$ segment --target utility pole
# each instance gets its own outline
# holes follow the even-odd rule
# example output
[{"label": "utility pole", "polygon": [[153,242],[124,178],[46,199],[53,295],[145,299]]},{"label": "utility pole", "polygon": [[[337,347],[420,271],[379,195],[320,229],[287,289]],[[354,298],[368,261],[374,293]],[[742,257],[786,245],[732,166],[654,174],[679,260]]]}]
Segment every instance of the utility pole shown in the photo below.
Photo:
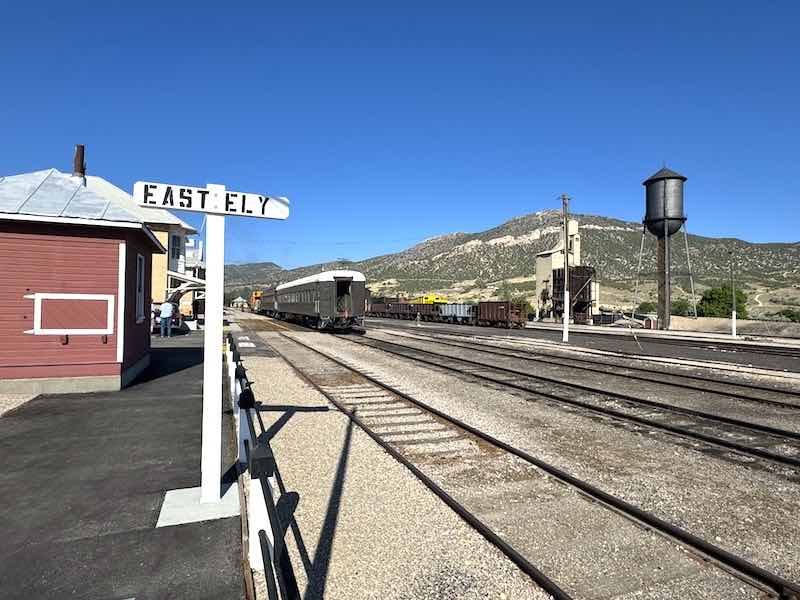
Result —
[{"label": "utility pole", "polygon": [[737,337],[737,316],[736,295],[734,271],[734,252],[732,248],[729,252],[730,258],[730,270],[731,290],[732,298],[731,321],[731,333],[732,337]]},{"label": "utility pole", "polygon": [[564,266],[564,281],[562,318],[563,322],[562,342],[569,342],[569,323],[571,310],[570,299],[569,253],[568,210],[568,205],[570,198],[565,194],[561,194],[562,206],[563,230]]}]

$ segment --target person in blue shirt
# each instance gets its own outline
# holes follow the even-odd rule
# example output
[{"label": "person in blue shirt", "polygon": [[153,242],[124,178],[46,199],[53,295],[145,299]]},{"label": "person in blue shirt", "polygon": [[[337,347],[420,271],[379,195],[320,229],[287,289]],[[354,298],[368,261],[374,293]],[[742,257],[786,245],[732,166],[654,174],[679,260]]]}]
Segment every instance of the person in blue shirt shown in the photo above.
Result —
[{"label": "person in blue shirt", "polygon": [[160,337],[171,337],[171,324],[174,307],[171,302],[166,301],[160,305]]}]

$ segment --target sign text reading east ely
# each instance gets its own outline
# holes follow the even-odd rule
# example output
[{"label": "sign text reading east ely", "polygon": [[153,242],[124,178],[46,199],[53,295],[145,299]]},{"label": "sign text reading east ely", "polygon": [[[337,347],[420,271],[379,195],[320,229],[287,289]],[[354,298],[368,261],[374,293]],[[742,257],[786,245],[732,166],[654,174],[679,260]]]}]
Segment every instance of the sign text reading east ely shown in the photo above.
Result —
[{"label": "sign text reading east ely", "polygon": [[284,219],[289,215],[288,199],[265,196],[257,194],[231,191],[217,192],[208,189],[161,183],[143,182],[139,181],[134,184],[134,198],[140,205],[160,208],[201,212],[225,215],[245,216],[263,218]]}]

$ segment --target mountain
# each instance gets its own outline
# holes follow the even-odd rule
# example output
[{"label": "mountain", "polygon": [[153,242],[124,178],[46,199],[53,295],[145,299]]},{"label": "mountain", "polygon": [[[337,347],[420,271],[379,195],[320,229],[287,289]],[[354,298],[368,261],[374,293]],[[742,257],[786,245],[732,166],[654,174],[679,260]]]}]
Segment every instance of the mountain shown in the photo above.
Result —
[{"label": "mountain", "polygon": [[[477,233],[454,233],[426,240],[400,252],[347,263],[331,262],[286,271],[273,263],[256,263],[226,266],[226,289],[261,287],[283,282],[331,268],[351,268],[364,272],[373,291],[414,294],[425,291],[438,291],[457,296],[487,296],[505,280],[520,292],[532,295],[536,254],[557,245],[561,230],[561,212],[548,210],[522,216],[485,231]],[[792,288],[800,283],[800,243],[775,243],[757,244],[735,239],[727,239],[688,235],[689,254],[696,285],[701,287],[729,282],[732,249],[738,284],[753,290]],[[636,279],[642,224],[599,216],[575,214],[581,233],[582,263],[596,267],[602,289],[631,290]],[[686,281],[687,265],[683,232],[671,237],[673,272],[677,286]],[[653,281],[655,269],[655,238],[648,234],[642,264],[642,279]]]}]

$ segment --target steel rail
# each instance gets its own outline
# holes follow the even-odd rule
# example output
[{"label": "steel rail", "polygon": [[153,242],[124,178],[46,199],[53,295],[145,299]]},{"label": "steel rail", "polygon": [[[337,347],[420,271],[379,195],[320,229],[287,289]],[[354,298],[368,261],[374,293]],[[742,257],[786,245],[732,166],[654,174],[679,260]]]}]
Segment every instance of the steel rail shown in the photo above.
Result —
[{"label": "steel rail", "polygon": [[[422,409],[491,444],[533,465],[619,513],[687,546],[730,572],[743,578],[751,584],[757,583],[768,588],[784,600],[798,600],[800,596],[800,585],[756,565],[648,512],[566,472],[526,452],[496,438],[409,395],[345,362],[283,333],[280,335],[358,375]],[[307,377],[287,359],[290,365],[308,381]],[[383,448],[387,447],[377,439]]]},{"label": "steel rail", "polygon": [[[646,337],[644,341],[662,345],[669,344],[702,350],[712,350],[716,349],[726,351],[732,350],[736,352],[748,352],[786,356],[794,358],[800,358],[800,350],[795,351],[791,349],[785,353],[779,348],[773,348],[763,345],[740,345],[731,344],[727,347],[723,345],[715,346],[699,346],[690,340],[663,340],[653,337]],[[616,350],[618,354],[627,358],[637,360],[647,360],[641,354]],[[449,332],[455,335],[470,335],[466,333],[457,333],[449,329],[445,329],[441,326],[451,325],[444,323],[433,323],[433,327],[437,331]],[[573,335],[599,336],[604,335],[595,332],[575,331]],[[547,341],[554,341],[546,338],[532,336],[517,336],[523,339],[543,339]],[[766,367],[758,367],[762,369],[773,371],[778,374],[783,373],[781,369],[770,369]],[[557,330],[535,330],[531,331],[542,331],[555,334],[551,338],[558,334]],[[483,328],[495,330],[502,333],[508,333],[509,330],[494,328]],[[695,361],[716,362],[710,359],[690,359]],[[390,324],[379,323],[378,326],[388,327]],[[385,319],[383,320],[404,321],[401,319]],[[739,364],[727,360],[726,364]],[[459,327],[474,327],[469,325],[462,325]],[[527,328],[520,331],[528,331]]]},{"label": "steel rail", "polygon": [[[732,382],[690,374],[665,372],[641,367],[621,365],[606,361],[563,356],[531,349],[518,349],[495,346],[474,340],[461,344],[448,340],[441,340],[435,336],[411,331],[408,335],[417,336],[444,345],[467,348],[478,346],[478,351],[505,356],[516,356],[525,360],[534,360],[534,357],[540,357],[540,362],[570,368],[639,380],[663,385],[717,394],[753,402],[800,410],[800,404],[789,403],[771,399],[748,395],[744,393],[707,388],[697,385],[663,380],[639,375],[610,373],[606,370],[590,366],[576,365],[575,362],[604,365],[618,369],[643,372],[701,381],[713,384],[750,389],[800,398],[800,393],[761,385],[742,382]],[[398,335],[388,330],[388,335]],[[558,361],[561,357],[568,362]]]},{"label": "steel rail", "polygon": [[[679,436],[692,438],[744,454],[783,464],[800,469],[800,459],[742,445],[731,441],[625,413],[614,409],[602,407],[578,400],[568,398],[504,380],[411,356],[397,351],[381,347],[379,344],[398,346],[408,351],[426,354],[479,366],[486,370],[495,370],[533,379],[541,379],[567,387],[588,388],[579,384],[573,384],[526,373],[518,370],[504,367],[487,365],[483,363],[381,340],[356,341],[346,337],[337,336],[357,344],[448,370],[547,398],[563,404],[574,406],[600,414],[635,423],[654,429],[660,429]],[[714,415],[672,406],[593,388],[587,389],[594,393],[614,397],[664,410],[711,420],[745,429],[759,430],[770,435],[778,437],[800,438],[800,434]]]},{"label": "steel rail", "polygon": [[[497,365],[488,365],[482,362],[423,349],[384,340],[378,340],[374,338],[366,338],[372,342],[387,344],[414,351],[430,354],[438,357],[461,361],[486,368],[505,372],[568,387],[573,387],[580,390],[604,395],[639,404],[689,415],[748,429],[755,430],[772,435],[800,440],[800,433],[736,419],[702,411],[676,406],[642,398],[621,392],[615,392],[592,386],[573,382],[564,381],[557,378],[539,374],[533,374],[523,371]],[[341,336],[336,336],[345,339],[351,339]]]},{"label": "steel rail", "polygon": [[[320,386],[276,347],[271,346],[295,372],[306,382],[325,397],[396,460],[404,466],[430,490],[443,501],[467,523],[504,554],[544,590],[556,600],[572,600],[571,596],[562,589],[498,534],[443,489],[360,419],[356,414],[341,403],[331,394]],[[392,388],[379,383],[366,375],[289,336],[280,332],[281,336],[297,344],[328,358],[343,367],[362,376],[383,388],[408,400],[408,398]]]}]

